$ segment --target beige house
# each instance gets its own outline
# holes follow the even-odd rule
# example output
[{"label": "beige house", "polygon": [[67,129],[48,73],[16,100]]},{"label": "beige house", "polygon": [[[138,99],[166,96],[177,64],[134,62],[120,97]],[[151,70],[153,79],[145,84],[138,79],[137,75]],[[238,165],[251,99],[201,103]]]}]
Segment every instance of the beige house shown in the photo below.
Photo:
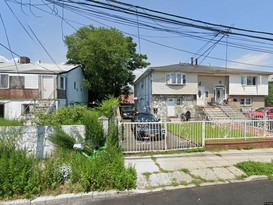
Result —
[{"label": "beige house", "polygon": [[264,98],[268,93],[268,76],[273,74],[273,72],[267,72],[251,70],[217,67],[188,64],[177,64],[158,67],[152,67],[148,69],[135,81],[134,86],[135,103],[137,111],[151,112],[161,117],[176,117],[188,110],[194,112],[197,107],[204,107],[209,105],[226,104],[238,110],[242,110],[243,111],[264,106]]}]

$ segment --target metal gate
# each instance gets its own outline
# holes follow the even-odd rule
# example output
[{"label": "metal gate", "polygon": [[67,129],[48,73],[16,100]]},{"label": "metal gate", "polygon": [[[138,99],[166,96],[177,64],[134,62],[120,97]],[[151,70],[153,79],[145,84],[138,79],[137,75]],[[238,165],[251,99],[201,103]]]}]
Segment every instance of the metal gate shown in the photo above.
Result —
[{"label": "metal gate", "polygon": [[119,124],[120,132],[120,145],[125,153],[148,152],[173,151],[171,150],[181,150],[197,148],[203,148],[202,131],[202,122],[193,122],[195,123],[187,122],[140,122],[135,123],[133,122],[122,122]]}]

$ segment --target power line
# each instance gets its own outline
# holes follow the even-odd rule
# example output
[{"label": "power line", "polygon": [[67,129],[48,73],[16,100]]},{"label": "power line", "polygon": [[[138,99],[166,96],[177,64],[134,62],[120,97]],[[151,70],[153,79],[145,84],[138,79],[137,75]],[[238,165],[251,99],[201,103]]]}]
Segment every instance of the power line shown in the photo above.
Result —
[{"label": "power line", "polygon": [[[158,24],[157,20],[158,21],[172,25],[178,25],[182,28],[189,26],[189,27],[203,30],[204,28],[197,24],[193,24],[186,22],[188,24],[183,24],[184,22],[177,21],[177,19],[171,19],[156,15],[151,15],[147,13],[153,11],[153,13],[164,14],[165,16],[179,18],[177,17],[185,18],[185,20],[195,20],[188,18],[160,12],[142,7],[140,7],[130,4],[124,4],[130,8],[126,8],[119,6],[113,6],[112,4],[106,3],[95,1],[88,0],[82,1],[50,0],[44,0],[47,6],[52,5],[54,8],[54,12],[52,15],[58,14],[57,7],[54,6],[58,6],[63,9],[67,9],[78,14],[95,21],[94,19],[89,18],[92,14],[97,18],[118,23],[126,23],[127,26],[132,26],[136,25],[140,28],[151,29],[156,30],[161,32],[174,33],[182,37],[187,37],[192,39],[215,43],[216,41],[218,45],[226,45],[222,42],[218,42],[216,40],[199,35],[201,32],[191,31],[183,31],[178,28],[164,27]],[[230,41],[229,43],[229,47],[272,54],[273,52],[272,47],[264,47],[266,45],[273,45],[262,41],[258,38],[256,41],[251,41],[249,37],[244,37],[245,39],[241,38],[237,36],[232,37],[233,33],[230,32],[229,39],[234,39],[240,41],[246,41],[251,42],[256,44],[256,45],[243,44]],[[108,12],[103,12],[99,10],[95,10],[94,8],[105,9],[112,11],[135,16],[136,12],[135,8],[140,8],[137,11],[137,15],[143,19],[150,20],[154,22],[153,24],[143,21],[139,19],[137,20],[111,14]],[[231,31],[224,30],[222,29],[220,33],[218,28],[213,28],[215,31],[207,30],[208,33],[204,33],[205,35],[208,34],[215,36],[216,34],[216,29],[218,33],[225,35]],[[222,28],[231,28],[231,26],[226,26],[218,24],[213,24],[206,22],[196,20],[192,22],[200,23],[213,26],[218,26]],[[240,30],[245,31],[250,31],[254,33],[269,34],[273,34],[268,32],[263,32],[239,28]],[[45,6],[41,4],[23,4],[34,7]],[[264,44],[263,46],[258,46],[257,44]],[[153,43],[158,44],[154,41],[150,41],[150,43],[155,42]],[[109,1],[115,3],[118,1]],[[141,9],[144,11],[142,12],[138,11]],[[65,19],[58,15],[59,18]],[[231,29],[239,29],[233,27]],[[135,37],[139,39],[144,39],[142,38]],[[69,20],[66,19],[67,24]],[[194,33],[198,34],[198,35],[193,35]],[[205,28],[209,28],[207,25]],[[132,36],[136,35],[128,34]],[[187,52],[190,53],[195,53],[193,52]],[[176,48],[173,49],[177,50]]]}]

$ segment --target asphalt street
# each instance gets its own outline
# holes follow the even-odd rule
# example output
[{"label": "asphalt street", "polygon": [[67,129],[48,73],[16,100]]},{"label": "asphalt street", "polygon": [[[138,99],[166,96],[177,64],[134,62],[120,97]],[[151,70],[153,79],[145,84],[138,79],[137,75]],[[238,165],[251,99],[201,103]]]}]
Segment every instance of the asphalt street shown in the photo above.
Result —
[{"label": "asphalt street", "polygon": [[161,191],[157,192],[153,192],[142,194],[129,195],[125,197],[116,197],[104,199],[95,199],[94,201],[83,203],[89,205],[100,205],[104,204],[121,205],[154,205],[167,205],[165,204],[175,205],[216,205],[273,205],[273,182],[266,180],[255,180],[255,181],[235,183],[227,184],[196,187]]}]

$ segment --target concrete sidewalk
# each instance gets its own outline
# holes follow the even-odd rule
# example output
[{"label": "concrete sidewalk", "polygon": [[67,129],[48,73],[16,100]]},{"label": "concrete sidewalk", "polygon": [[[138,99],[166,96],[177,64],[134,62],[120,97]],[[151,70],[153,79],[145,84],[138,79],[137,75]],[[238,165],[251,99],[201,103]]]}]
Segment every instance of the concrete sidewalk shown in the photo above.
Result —
[{"label": "concrete sidewalk", "polygon": [[273,160],[273,148],[269,148],[265,149],[241,150],[232,150],[217,152],[207,152],[189,153],[166,155],[159,155],[140,157],[126,157],[125,160],[126,167],[130,165],[135,167],[137,172],[137,189],[143,190],[169,187],[170,186],[183,186],[183,187],[221,183],[226,183],[238,181],[244,181],[259,177],[255,177],[245,178],[245,173],[238,169],[234,165],[240,162],[247,161],[270,162]]},{"label": "concrete sidewalk", "polygon": [[103,192],[94,192],[74,194],[65,194],[54,196],[49,196],[39,197],[33,200],[29,200],[25,199],[5,202],[0,201],[0,204],[11,205],[35,205],[58,204],[75,204],[79,205],[84,204],[90,204],[91,201],[100,199],[101,198],[125,196],[133,194],[144,193],[165,189],[182,188],[196,186],[202,186],[223,183],[227,183],[241,181],[246,181],[258,178],[265,178],[260,176],[256,176],[244,178],[245,173],[233,166],[239,162],[248,161],[271,162],[273,159],[273,148],[268,149],[238,150],[232,150],[217,152],[207,152],[189,153],[165,155],[159,155],[140,157],[126,157],[125,162],[126,166],[135,166],[137,173],[137,189],[120,192],[115,190]]}]

